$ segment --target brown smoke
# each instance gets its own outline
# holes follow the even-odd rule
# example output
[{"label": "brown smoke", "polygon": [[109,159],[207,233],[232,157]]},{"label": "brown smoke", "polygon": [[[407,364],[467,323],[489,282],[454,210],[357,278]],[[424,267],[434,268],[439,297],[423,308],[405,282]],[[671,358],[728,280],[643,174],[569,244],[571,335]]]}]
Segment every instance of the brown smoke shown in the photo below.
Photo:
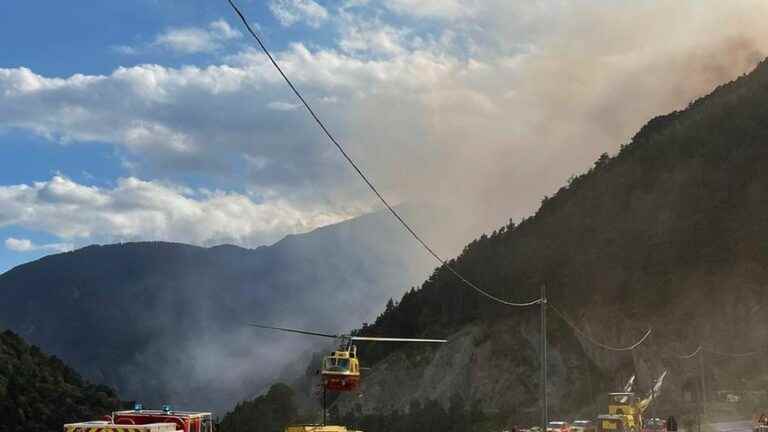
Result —
[{"label": "brown smoke", "polygon": [[[418,143],[412,143],[390,131],[380,131],[391,140],[388,145],[400,149],[391,160],[365,161],[378,167],[377,174],[398,197],[408,201],[439,203],[441,221],[418,224],[445,252],[456,253],[459,246],[482,231],[489,231],[510,219],[531,215],[544,195],[551,195],[572,175],[585,171],[602,152],[614,153],[650,118],[683,107],[720,85],[750,71],[768,53],[768,2],[749,0],[725,2],[709,1],[695,2],[662,1],[600,6],[582,1],[556,7],[537,18],[548,25],[526,22],[528,30],[539,33],[528,54],[508,55],[501,46],[478,52],[477,65],[469,64],[456,73],[448,74],[421,96],[415,109],[398,100],[389,104],[391,123],[385,119],[382,128],[395,128],[395,121],[406,121],[419,132]],[[509,25],[511,16],[496,12],[479,18],[484,31],[473,35],[482,46],[484,36],[489,47],[497,40],[513,42],[521,37],[519,28]],[[497,7],[503,11],[512,2],[500,2]],[[402,117],[391,109],[405,111]],[[382,105],[372,110],[381,113]]]}]

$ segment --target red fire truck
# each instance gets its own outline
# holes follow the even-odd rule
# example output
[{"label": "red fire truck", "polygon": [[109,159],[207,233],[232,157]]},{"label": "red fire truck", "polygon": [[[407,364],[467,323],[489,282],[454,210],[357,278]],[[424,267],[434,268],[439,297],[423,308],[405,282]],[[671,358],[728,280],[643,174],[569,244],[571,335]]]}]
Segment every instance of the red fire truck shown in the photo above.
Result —
[{"label": "red fire truck", "polygon": [[64,432],[92,432],[96,431],[133,432],[164,432],[168,430],[188,432],[213,432],[212,413],[204,412],[175,411],[166,405],[160,410],[144,410],[141,405],[137,404],[134,410],[130,410],[113,412],[110,416],[106,416],[103,421],[68,424],[64,426]]}]

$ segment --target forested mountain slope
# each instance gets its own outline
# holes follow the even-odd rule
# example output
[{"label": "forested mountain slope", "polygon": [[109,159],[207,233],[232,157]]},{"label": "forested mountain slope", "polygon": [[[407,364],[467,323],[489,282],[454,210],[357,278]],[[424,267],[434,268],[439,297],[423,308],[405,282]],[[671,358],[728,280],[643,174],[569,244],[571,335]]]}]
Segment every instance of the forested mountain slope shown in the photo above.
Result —
[{"label": "forested mountain slope", "polygon": [[108,387],[92,385],[86,382],[73,370],[68,367],[59,359],[46,355],[36,347],[29,345],[17,335],[9,331],[0,333],[0,432],[48,432],[62,429],[63,423],[96,419],[118,408],[119,402],[114,391]]},{"label": "forested mountain slope", "polygon": [[[753,72],[690,104],[686,109],[652,119],[613,157],[603,155],[589,172],[575,177],[552,197],[545,198],[536,214],[518,224],[512,223],[470,243],[452,265],[466,277],[501,298],[522,301],[538,297],[542,285],[546,285],[551,303],[597,340],[617,346],[630,344],[650,326],[655,330],[645,345],[630,353],[608,352],[580,338],[550,310],[550,362],[553,417],[591,409],[597,393],[616,390],[631,373],[638,372],[641,390],[666,367],[671,373],[664,394],[669,408],[681,399],[681,388],[698,382],[697,362],[676,358],[702,345],[712,352],[735,353],[765,349],[768,335],[768,131],[768,65],[764,61]],[[410,399],[436,398],[447,404],[451,394],[459,393],[467,400],[481,400],[485,408],[519,419],[535,419],[538,401],[538,309],[505,307],[478,295],[441,267],[422,285],[385,310],[374,324],[360,330],[364,335],[449,336],[452,342],[435,350],[379,344],[361,346],[361,358],[377,364],[364,382],[363,398],[342,398],[337,405],[342,412],[405,410]],[[765,355],[733,358],[714,354],[707,359],[704,372],[710,389],[757,386],[766,369]]]}]

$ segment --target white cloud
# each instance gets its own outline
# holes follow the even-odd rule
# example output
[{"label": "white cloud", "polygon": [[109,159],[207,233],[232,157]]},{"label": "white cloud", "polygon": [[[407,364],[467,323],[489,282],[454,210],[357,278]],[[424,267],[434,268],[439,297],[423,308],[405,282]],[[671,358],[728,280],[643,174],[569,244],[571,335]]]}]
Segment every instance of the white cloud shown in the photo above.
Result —
[{"label": "white cloud", "polygon": [[[305,117],[288,118],[282,112],[296,108],[297,102],[286,98],[284,83],[262,56],[254,51],[247,51],[231,60],[235,65],[171,68],[155,65],[143,65],[118,69],[106,76],[44,77],[24,68],[0,70],[0,127],[25,129],[48,138],[65,142],[102,142],[116,145],[126,153],[127,165],[133,166],[137,175],[155,175],[159,169],[164,175],[201,170],[223,176],[230,175],[232,157],[251,156],[269,160],[268,169],[256,172],[249,180],[267,188],[328,198],[343,189],[360,189],[357,183],[341,180],[348,173],[341,168],[341,161]],[[310,100],[335,104],[333,110],[323,114],[331,127],[344,119],[361,115],[368,102],[402,106],[397,112],[389,114],[387,123],[375,127],[396,130],[403,140],[419,131],[390,127],[398,118],[411,123],[419,117],[416,113],[423,105],[421,98],[430,93],[436,84],[465,67],[460,61],[423,52],[406,53],[387,60],[369,60],[332,50],[311,51],[303,45],[296,44],[276,55],[285,70],[304,90]],[[349,129],[350,148],[361,150],[362,138],[371,146],[370,127]]]},{"label": "white cloud", "polygon": [[273,101],[267,104],[267,106],[270,109],[278,111],[293,111],[301,107],[301,103],[292,103],[281,101]]},{"label": "white cloud", "polygon": [[405,39],[407,34],[406,30],[382,23],[377,20],[367,20],[353,15],[345,14],[344,24],[341,28],[341,37],[339,41],[339,48],[345,52],[354,54],[361,53],[367,53],[393,56],[400,55],[406,52],[406,46],[408,43]]},{"label": "white cloud", "polygon": [[12,225],[45,231],[70,242],[37,245],[27,239],[8,238],[5,242],[6,248],[17,251],[33,251],[38,250],[59,251],[72,249],[71,243],[86,240],[117,241],[150,239],[182,242],[203,245],[226,243],[254,246],[274,241],[287,234],[303,232],[348,218],[355,215],[331,210],[305,209],[278,197],[257,202],[242,194],[219,191],[192,191],[171,185],[131,178],[121,178],[113,189],[82,185],[62,176],[55,176],[48,181],[18,185],[0,186],[0,227]]},{"label": "white cloud", "polygon": [[329,13],[323,6],[312,0],[272,0],[269,5],[270,9],[274,15],[283,26],[290,26],[298,22],[304,22],[309,26],[317,28],[329,17]]},{"label": "white cloud", "polygon": [[197,28],[181,28],[177,29],[170,29],[158,36],[152,45],[162,46],[178,52],[187,54],[212,51],[218,47],[218,43],[214,40],[206,30]]},{"label": "white cloud", "polygon": [[214,36],[212,37],[219,39],[227,40],[240,38],[243,35],[237,30],[232,28],[227,22],[222,19],[214,21],[209,24],[210,31]]},{"label": "white cloud", "polygon": [[126,45],[116,45],[111,47],[112,50],[120,54],[127,55],[133,55],[138,54],[139,50],[138,50],[134,47]]},{"label": "white cloud", "polygon": [[242,33],[229,25],[226,21],[220,19],[209,23],[208,27],[175,27],[169,28],[156,36],[152,42],[144,46],[117,45],[112,47],[114,51],[126,55],[136,55],[154,47],[166,49],[181,54],[209,53],[221,49],[225,42],[242,37]]},{"label": "white cloud", "polygon": [[74,249],[74,246],[70,243],[54,243],[39,245],[28,239],[19,239],[10,237],[5,240],[5,245],[8,250],[19,252],[31,252],[35,251],[56,252],[65,252]]},{"label": "white cloud", "polygon": [[[330,128],[391,200],[437,198],[464,209],[485,228],[525,215],[572,174],[583,171],[601,152],[617,150],[651,116],[684,106],[692,99],[749,70],[768,51],[767,2],[754,0],[626,3],[548,0],[533,2],[488,1],[477,4],[458,0],[442,2],[396,0],[387,6],[363,5],[326,18],[338,31],[334,46],[321,47],[293,44],[273,54]],[[21,129],[72,145],[87,140],[115,145],[136,177],[180,178],[191,173],[236,177],[245,190],[269,191],[271,201],[280,198],[303,208],[331,208],[337,203],[370,204],[370,195],[307,116],[285,113],[297,107],[283,81],[260,52],[249,49],[227,57],[222,65],[174,68],[151,64],[120,68],[107,75],[43,76],[26,68],[0,69],[0,127]],[[447,18],[434,32],[405,27],[380,8],[409,6],[415,14]],[[73,188],[72,207],[89,199],[90,187]],[[152,225],[143,225],[128,234],[161,232]],[[62,235],[79,236],[83,228],[71,225]],[[99,189],[95,195],[115,199],[113,195]],[[196,234],[191,237],[200,242],[211,236]]]},{"label": "white cloud", "polygon": [[448,19],[455,19],[473,13],[476,7],[476,1],[458,0],[388,0],[382,3],[393,11],[403,15],[410,15],[416,17],[428,17]]}]

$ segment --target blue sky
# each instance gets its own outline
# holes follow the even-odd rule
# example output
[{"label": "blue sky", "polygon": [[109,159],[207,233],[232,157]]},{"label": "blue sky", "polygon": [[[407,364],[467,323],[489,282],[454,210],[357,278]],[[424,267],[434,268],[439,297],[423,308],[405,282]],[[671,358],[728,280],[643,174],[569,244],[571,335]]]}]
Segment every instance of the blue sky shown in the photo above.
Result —
[{"label": "blue sky", "polygon": [[[153,36],[168,28],[203,26],[221,17],[232,18],[227,2],[206,2],[140,0],[135,2],[104,2],[100,1],[66,2],[46,2],[45,7],[27,2],[4,2],[0,7],[0,57],[1,66],[6,68],[25,67],[45,76],[66,77],[77,73],[92,75],[108,74],[118,67],[129,67],[136,64],[156,62],[171,66],[212,61],[208,55],[179,55],[158,51],[132,56],[120,52],[116,47],[123,45],[150,43]],[[0,173],[0,185],[25,184],[48,180],[52,175],[61,174],[79,183],[109,187],[120,177],[128,174],[122,163],[119,150],[99,143],[52,143],[49,139],[21,130],[0,130],[0,161],[4,161]],[[10,225],[0,229],[0,238],[28,239],[39,245],[58,243],[60,239],[43,231]],[[44,255],[52,250],[12,251],[4,247],[0,251],[0,271],[19,263]],[[250,2],[247,9],[264,26],[273,26],[276,21],[263,2]],[[286,39],[270,38],[270,42],[279,48]]]},{"label": "blue sky", "polygon": [[[511,2],[504,0],[342,0],[240,0],[240,5],[292,78],[352,154],[393,202],[437,201],[468,225],[491,228],[534,211],[542,196],[556,190],[571,174],[585,170],[600,153],[614,151],[652,115],[678,108],[719,84],[749,70],[764,53],[766,3],[755,0],[684,2],[607,2],[602,0]],[[225,1],[138,0],[131,2],[90,1],[2,2],[0,6],[0,272],[44,255],[96,243],[142,240],[167,240],[203,245],[231,243],[252,247],[371,211],[378,205],[312,123],[243,30]],[[456,234],[428,231],[432,239]],[[746,42],[734,49],[733,39]]]}]

